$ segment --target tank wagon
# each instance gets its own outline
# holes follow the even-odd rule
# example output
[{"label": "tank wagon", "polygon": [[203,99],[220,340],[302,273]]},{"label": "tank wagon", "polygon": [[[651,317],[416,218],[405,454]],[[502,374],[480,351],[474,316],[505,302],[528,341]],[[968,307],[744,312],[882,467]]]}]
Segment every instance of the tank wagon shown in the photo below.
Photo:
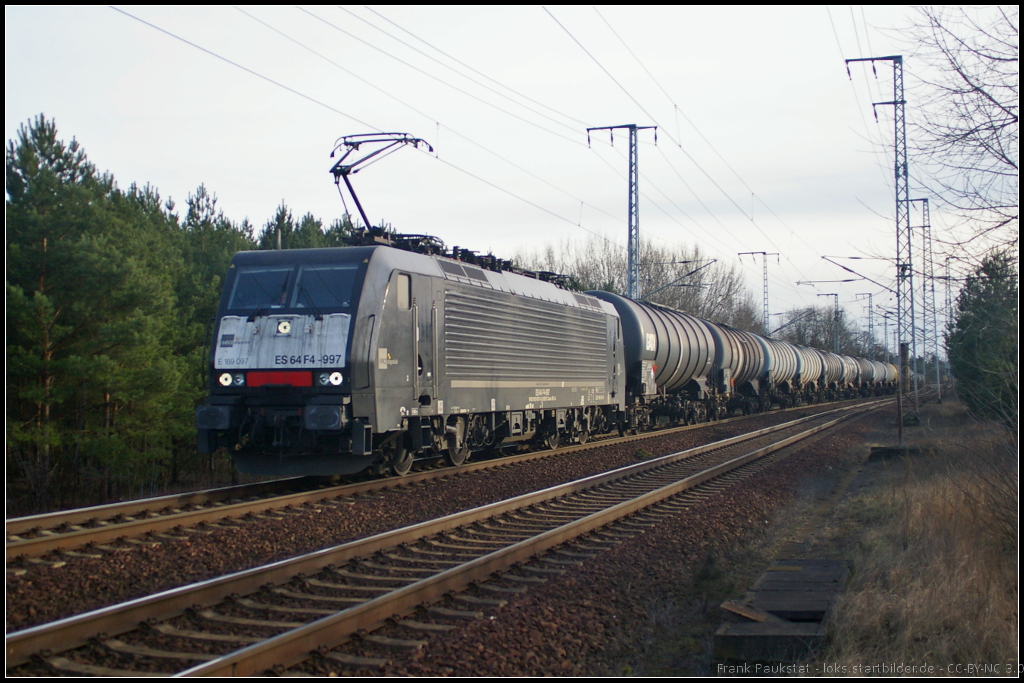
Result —
[{"label": "tank wagon", "polygon": [[714,390],[708,385],[715,359],[715,343],[709,323],[677,311],[634,301],[609,292],[593,291],[587,294],[612,305],[620,319],[624,342],[627,398],[630,409],[626,418],[628,430],[644,429],[659,421],[690,424],[706,420],[713,415],[708,400]]},{"label": "tank wagon", "polygon": [[559,287],[553,274],[512,272],[509,264],[455,248],[451,258],[436,248],[405,250],[375,240],[360,246],[326,249],[240,252],[234,256],[225,279],[210,350],[208,396],[196,410],[199,450],[205,452],[228,447],[241,472],[269,475],[339,475],[364,471],[407,473],[416,459],[443,459],[460,466],[474,451],[585,442],[594,434],[645,430],[659,424],[687,424],[784,407],[895,391],[897,367],[793,345],[608,292],[578,292]]}]

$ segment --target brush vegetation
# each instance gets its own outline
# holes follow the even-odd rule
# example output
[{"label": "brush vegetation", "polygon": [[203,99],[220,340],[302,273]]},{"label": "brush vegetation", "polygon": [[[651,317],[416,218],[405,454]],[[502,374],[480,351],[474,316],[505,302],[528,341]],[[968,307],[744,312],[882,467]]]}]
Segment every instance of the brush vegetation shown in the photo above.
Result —
[{"label": "brush vegetation", "polygon": [[[928,664],[949,675],[1009,673],[1005,666],[1011,662],[1015,673],[1018,651],[1017,612],[1017,437],[997,423],[982,421],[970,415],[961,404],[949,403],[925,408],[923,432],[914,439],[927,455],[889,462],[873,488],[849,502],[837,516],[836,533],[840,535],[855,566],[847,591],[840,597],[830,628],[830,648],[819,661],[853,668],[866,663]],[[1001,665],[998,670],[968,670],[967,664]]]}]

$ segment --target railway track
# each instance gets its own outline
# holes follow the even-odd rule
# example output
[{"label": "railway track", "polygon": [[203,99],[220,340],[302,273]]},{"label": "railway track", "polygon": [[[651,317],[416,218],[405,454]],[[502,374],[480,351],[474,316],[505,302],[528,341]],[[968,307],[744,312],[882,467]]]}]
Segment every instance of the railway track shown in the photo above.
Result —
[{"label": "railway track", "polygon": [[[469,463],[458,468],[427,468],[404,476],[327,486],[311,478],[295,478],[174,495],[11,519],[6,522],[6,563],[23,558],[46,564],[58,563],[77,556],[97,557],[104,551],[117,551],[110,544],[121,539],[146,544],[139,538],[150,537],[150,542],[181,538],[182,530],[231,518],[288,514],[302,506],[383,490],[399,483],[411,484],[463,473],[473,472],[608,445],[631,442],[709,426],[740,422],[765,415],[759,414],[687,426],[658,430],[630,436],[596,439],[588,443],[555,449],[493,458]],[[778,412],[813,409],[813,406],[802,406]],[[37,559],[58,552],[59,558],[48,560]]]},{"label": "railway track", "polygon": [[[75,675],[134,675],[140,671],[157,674],[250,675],[302,661],[311,653],[355,667],[379,666],[386,660],[374,648],[416,649],[416,634],[453,628],[452,621],[477,617],[500,606],[503,599],[567,568],[687,507],[686,497],[706,495],[765,466],[766,457],[839,422],[885,404],[884,400],[838,409],[506,500],[309,554],[7,635],[8,667],[22,665],[41,653],[47,671]],[[375,635],[368,632],[387,624],[405,637]],[[449,599],[451,607],[438,604],[450,591],[463,591],[473,583],[477,587]]]}]

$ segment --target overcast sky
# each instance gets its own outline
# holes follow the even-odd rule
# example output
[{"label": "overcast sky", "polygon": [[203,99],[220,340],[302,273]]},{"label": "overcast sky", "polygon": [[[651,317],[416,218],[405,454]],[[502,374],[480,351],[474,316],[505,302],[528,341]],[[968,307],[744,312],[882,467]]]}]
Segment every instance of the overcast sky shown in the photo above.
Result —
[{"label": "overcast sky", "polygon": [[[229,218],[263,225],[283,199],[297,216],[310,212],[327,223],[345,210],[329,172],[334,141],[344,134],[399,130],[427,140],[437,154],[406,148],[351,178],[372,221],[384,220],[403,232],[435,234],[447,243],[509,257],[518,250],[600,236],[625,247],[627,134],[594,133],[589,147],[585,128],[620,124],[659,125],[656,147],[652,131],[640,131],[640,233],[660,245],[698,245],[712,257],[741,266],[759,298],[762,265],[740,251],[782,252],[769,262],[771,310],[830,303],[816,294],[836,291],[849,314],[864,316],[854,293],[883,291],[869,282],[797,286],[797,281],[853,278],[820,257],[895,254],[891,160],[870,142],[892,139],[891,107],[880,107],[876,124],[870,102],[892,100],[891,68],[854,67],[851,84],[842,58],[904,52],[899,31],[911,11],[903,7],[539,7],[157,8],[122,7],[151,26],[109,8],[5,8],[5,133],[9,141],[24,122],[41,113],[55,119],[63,139],[77,138],[98,168],[111,171],[122,186],[150,183],[182,208],[187,195],[203,182]],[[894,269],[883,260],[843,262],[888,285]]]}]

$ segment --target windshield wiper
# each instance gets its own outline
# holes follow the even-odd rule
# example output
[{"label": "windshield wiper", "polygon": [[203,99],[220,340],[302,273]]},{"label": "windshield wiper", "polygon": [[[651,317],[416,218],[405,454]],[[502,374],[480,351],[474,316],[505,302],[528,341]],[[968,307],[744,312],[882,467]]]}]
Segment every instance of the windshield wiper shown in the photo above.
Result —
[{"label": "windshield wiper", "polygon": [[303,293],[305,294],[305,298],[309,308],[310,308],[313,313],[316,320],[323,320],[323,315],[313,302],[313,297],[300,280],[299,290],[297,298],[301,301]]},{"label": "windshield wiper", "polygon": [[[257,282],[257,286],[268,296],[266,302],[255,309],[247,318],[248,322],[253,322],[258,317],[273,308],[275,304],[273,303],[274,297],[270,296],[268,292]],[[289,277],[285,278],[281,289],[276,298],[278,301],[278,307],[283,306],[286,293],[288,288]]]}]

